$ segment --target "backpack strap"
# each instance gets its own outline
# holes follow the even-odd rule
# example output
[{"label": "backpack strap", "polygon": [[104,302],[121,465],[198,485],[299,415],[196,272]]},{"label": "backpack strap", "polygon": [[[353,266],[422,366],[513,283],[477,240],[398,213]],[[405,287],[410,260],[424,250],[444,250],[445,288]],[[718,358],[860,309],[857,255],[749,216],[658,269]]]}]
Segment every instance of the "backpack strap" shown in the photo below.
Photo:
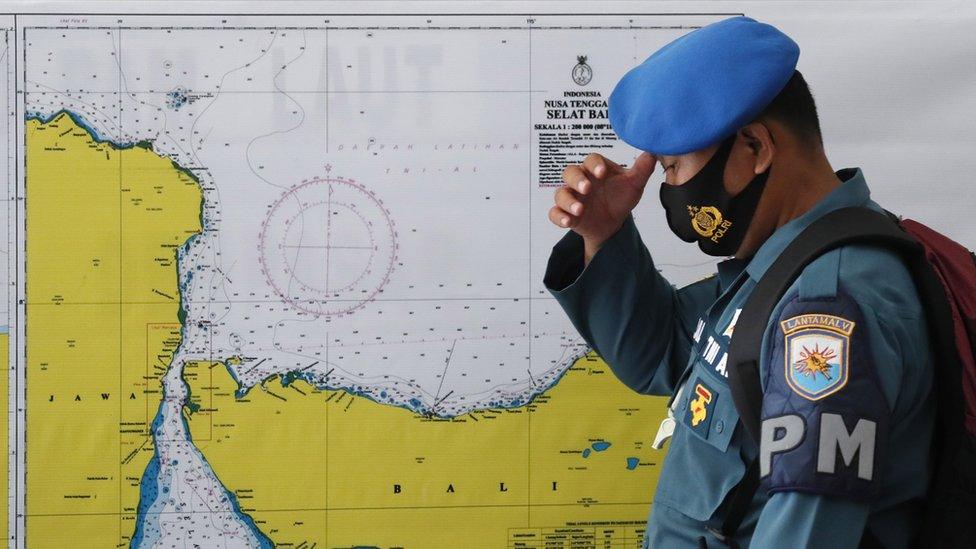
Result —
[{"label": "backpack strap", "polygon": [[[763,394],[759,366],[763,336],[770,317],[782,297],[808,264],[821,255],[833,249],[852,243],[881,245],[915,257],[922,251],[920,245],[900,227],[893,215],[880,212],[863,207],[849,207],[833,211],[816,220],[799,234],[776,259],[759,281],[743,307],[729,346],[728,365],[728,378],[732,399],[744,428],[758,448]],[[746,514],[760,483],[757,457],[749,466],[743,478],[728,497],[725,518],[718,532],[712,531],[723,541],[732,540]]]},{"label": "backpack strap", "polygon": [[850,207],[833,211],[816,220],[798,235],[777,258],[759,281],[744,306],[729,346],[729,383],[733,401],[743,424],[755,443],[759,444],[760,415],[762,395],[759,373],[759,362],[765,328],[776,306],[806,266],[819,256],[833,249],[852,243],[881,245],[912,256],[921,252],[919,244],[910,236],[887,214],[862,207]]}]

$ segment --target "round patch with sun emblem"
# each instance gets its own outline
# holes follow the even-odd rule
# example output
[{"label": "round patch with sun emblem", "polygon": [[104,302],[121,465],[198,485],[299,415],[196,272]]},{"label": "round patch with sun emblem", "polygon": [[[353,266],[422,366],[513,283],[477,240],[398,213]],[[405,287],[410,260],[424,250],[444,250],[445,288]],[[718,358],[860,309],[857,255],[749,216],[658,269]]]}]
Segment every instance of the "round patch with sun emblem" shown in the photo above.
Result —
[{"label": "round patch with sun emblem", "polygon": [[692,219],[692,226],[697,233],[706,238],[711,237],[722,223],[723,217],[720,210],[712,206],[704,206],[699,208],[689,208]]},{"label": "round patch with sun emblem", "polygon": [[784,364],[786,381],[794,392],[809,400],[819,400],[842,389],[847,383],[849,376],[849,358],[850,337],[854,327],[854,322],[837,316],[821,314],[806,314],[784,320],[781,324],[785,337],[785,349]]}]

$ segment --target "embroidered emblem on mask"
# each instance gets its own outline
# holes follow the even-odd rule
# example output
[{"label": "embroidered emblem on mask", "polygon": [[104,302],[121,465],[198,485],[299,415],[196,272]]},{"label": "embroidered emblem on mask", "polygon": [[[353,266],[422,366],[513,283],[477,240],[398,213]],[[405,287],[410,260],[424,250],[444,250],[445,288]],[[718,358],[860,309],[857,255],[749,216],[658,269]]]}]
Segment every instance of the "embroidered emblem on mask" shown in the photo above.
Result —
[{"label": "embroidered emblem on mask", "polygon": [[700,235],[716,242],[721,238],[732,225],[731,221],[723,219],[723,215],[719,209],[713,206],[704,206],[700,207],[692,206],[688,206],[689,214],[692,218],[691,223],[694,230]]},{"label": "embroidered emblem on mask", "polygon": [[784,368],[786,381],[793,391],[809,400],[819,400],[842,389],[847,383],[849,376],[850,337],[856,323],[843,318],[822,314],[804,314],[780,322],[785,338]]}]

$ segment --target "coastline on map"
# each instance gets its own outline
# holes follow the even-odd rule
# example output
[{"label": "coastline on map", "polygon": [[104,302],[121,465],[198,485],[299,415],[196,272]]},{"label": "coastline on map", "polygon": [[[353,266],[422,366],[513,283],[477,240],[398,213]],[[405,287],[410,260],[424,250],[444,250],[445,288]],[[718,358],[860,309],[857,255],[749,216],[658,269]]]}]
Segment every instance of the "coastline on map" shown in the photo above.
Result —
[{"label": "coastline on map", "polygon": [[[130,541],[130,547],[139,547],[145,539],[146,534],[144,527],[147,512],[161,495],[158,489],[159,484],[160,464],[159,446],[155,442],[155,437],[164,419],[164,409],[166,398],[165,388],[149,431],[154,440],[153,456],[148,463],[140,481],[139,500],[137,507],[135,530]],[[26,114],[25,121],[35,120],[42,125],[50,123],[63,115],[68,116],[75,125],[86,132],[95,143],[105,144],[120,151],[139,147],[155,153],[151,142],[147,140],[120,143],[110,138],[101,136],[83,117],[67,109],[63,108],[47,115],[37,111],[31,111]],[[251,517],[242,510],[235,495],[221,485],[234,513],[251,531],[262,547],[272,547],[271,542],[256,525]],[[186,310],[183,296],[185,285],[193,276],[190,271],[186,282],[178,281],[180,299],[178,317],[181,327],[181,346],[185,335]],[[180,275],[179,266],[184,253],[201,232],[196,232],[190,236],[177,248],[176,259],[176,272],[178,280]],[[174,168],[191,178],[199,187],[200,181],[193,173],[170,159]],[[187,442],[193,446],[189,428],[185,417],[181,417],[187,437]],[[201,231],[206,227],[202,211],[203,199],[200,203]],[[195,451],[203,461],[209,467],[205,456],[194,447]],[[172,361],[166,368],[173,367]]]}]

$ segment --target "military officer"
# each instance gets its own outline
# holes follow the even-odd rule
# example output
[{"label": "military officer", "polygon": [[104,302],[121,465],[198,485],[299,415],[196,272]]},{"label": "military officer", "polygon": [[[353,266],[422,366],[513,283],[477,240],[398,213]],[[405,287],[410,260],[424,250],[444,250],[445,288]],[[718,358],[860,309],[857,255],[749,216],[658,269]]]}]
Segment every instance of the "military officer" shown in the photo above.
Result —
[{"label": "military officer", "polygon": [[[919,505],[927,490],[934,411],[931,347],[919,297],[906,266],[894,252],[867,245],[847,245],[823,255],[807,266],[779,303],[765,328],[760,368],[762,388],[762,440],[755,444],[741,425],[729,391],[726,351],[745,300],[774,260],[800,231],[828,212],[850,205],[881,209],[871,198],[865,175],[859,167],[834,170],[827,161],[813,98],[796,66],[800,48],[774,26],[736,16],[695,30],[664,46],[622,77],[609,98],[609,121],[620,138],[642,152],[628,168],[595,153],[566,169],[548,218],[568,231],[554,246],[543,281],[586,341],[610,366],[617,377],[635,392],[673,397],[657,442],[671,438],[648,519],[644,547],[854,547],[869,542],[887,547],[908,547],[919,528]],[[723,257],[715,275],[677,290],[659,272],[635,225],[632,213],[658,163],[665,174],[658,193],[670,228],[682,240],[697,244],[705,254]],[[731,538],[715,534],[729,506],[729,495],[757,455],[762,482],[739,529]],[[662,236],[654,235],[653,246],[668,246]]]}]

